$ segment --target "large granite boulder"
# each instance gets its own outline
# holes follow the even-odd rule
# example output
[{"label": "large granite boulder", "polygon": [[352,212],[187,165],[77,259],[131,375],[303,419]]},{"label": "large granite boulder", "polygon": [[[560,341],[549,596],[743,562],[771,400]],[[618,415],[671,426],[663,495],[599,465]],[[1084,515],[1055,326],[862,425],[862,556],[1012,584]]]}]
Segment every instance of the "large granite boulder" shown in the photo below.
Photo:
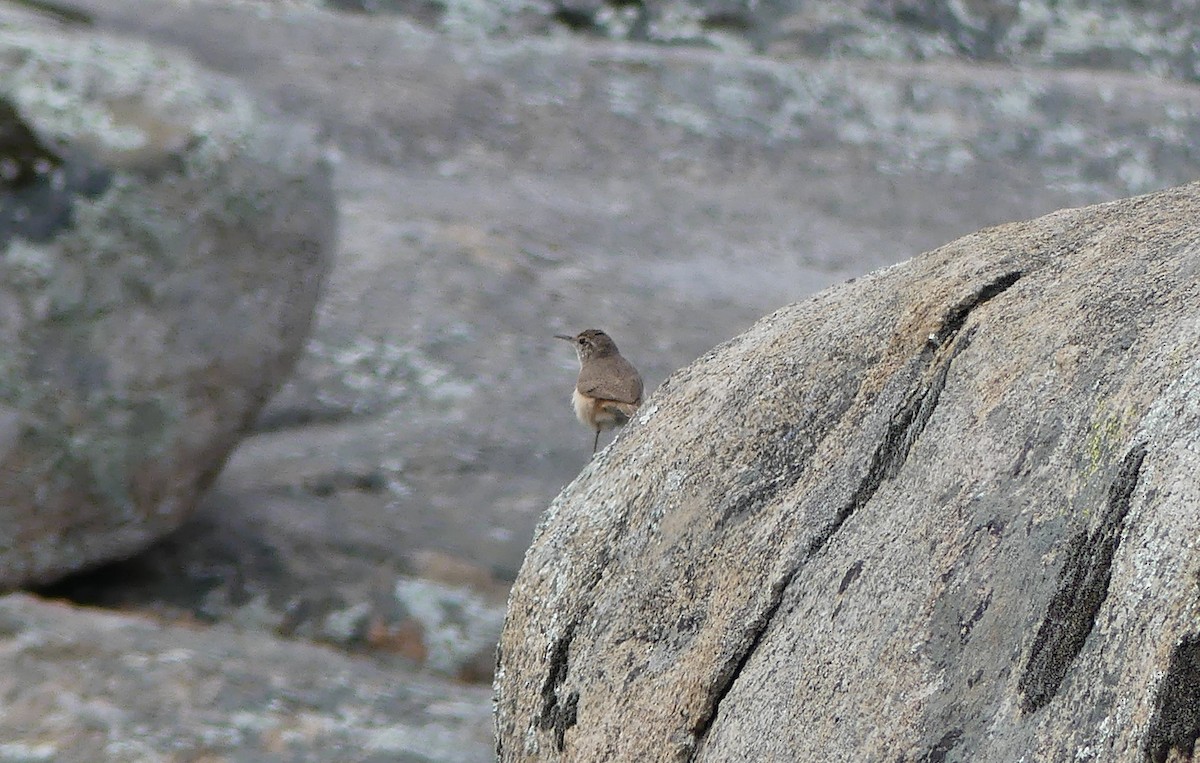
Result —
[{"label": "large granite boulder", "polygon": [[233,84],[139,43],[0,19],[0,72],[0,589],[49,579],[95,562],[132,553],[181,523],[270,393],[284,380],[303,345],[331,256],[336,210],[326,162],[310,131],[268,118]]},{"label": "large granite boulder", "polygon": [[545,514],[512,591],[496,677],[498,742],[501,760],[1005,761],[1190,759],[1200,727],[1200,547],[1200,288],[1200,183],[992,228],[780,310],[668,379],[616,442],[563,491]]}]

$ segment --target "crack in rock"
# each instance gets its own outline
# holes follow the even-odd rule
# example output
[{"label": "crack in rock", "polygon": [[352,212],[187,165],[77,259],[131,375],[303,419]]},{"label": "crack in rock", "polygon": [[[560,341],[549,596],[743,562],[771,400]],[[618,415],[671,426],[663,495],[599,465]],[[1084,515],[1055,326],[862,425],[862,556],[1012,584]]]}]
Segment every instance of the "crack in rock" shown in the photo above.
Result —
[{"label": "crack in rock", "polygon": [[943,320],[942,325],[933,337],[932,342],[933,346],[941,346],[954,337],[961,329],[972,311],[1012,287],[1023,275],[1023,271],[1017,270],[1005,274],[988,283],[972,295],[954,306],[946,315]]},{"label": "crack in rock", "polygon": [[575,624],[571,624],[566,629],[563,635],[556,640],[552,649],[547,672],[547,676],[541,691],[543,706],[539,719],[539,726],[544,730],[552,730],[556,748],[560,753],[564,750],[565,732],[577,722],[578,691],[574,691],[565,697],[560,696],[560,691],[566,679],[569,667],[568,662],[569,652],[575,633]]},{"label": "crack in rock", "polygon": [[[810,558],[822,549],[852,514],[868,502],[884,481],[895,476],[903,465],[912,447],[930,419],[945,386],[950,365],[970,343],[973,329],[962,337],[937,365],[927,383],[917,385],[908,395],[904,404],[894,413],[864,477],[848,502],[837,511],[833,521],[816,536],[810,544],[806,558]],[[751,625],[749,641],[743,652],[716,677],[711,694],[712,700],[704,705],[709,709],[693,725],[692,760],[697,755],[716,718],[720,705],[759,646],[782,603],[785,592],[803,564],[801,560],[773,588],[767,606]],[[952,307],[944,316],[940,327],[923,347],[920,358],[931,365],[937,353],[947,344],[955,340],[973,310],[1007,290],[1021,278],[1022,271],[1011,271],[989,282],[970,296]]]},{"label": "crack in rock", "polygon": [[1125,521],[1146,453],[1146,443],[1140,443],[1127,453],[1109,490],[1108,502],[1098,526],[1091,534],[1081,530],[1069,542],[1067,559],[1060,573],[1060,585],[1050,601],[1034,640],[1026,666],[1018,682],[1022,708],[1027,713],[1036,712],[1054,698],[1074,660],[1082,649],[1108,592],[1113,558],[1121,541]]},{"label": "crack in rock", "polygon": [[712,699],[704,705],[709,711],[698,718],[692,729],[692,736],[695,741],[690,759],[694,760],[700,749],[702,743],[715,721],[720,705],[751,657],[757,650],[771,622],[783,601],[784,593],[799,570],[799,565],[781,579],[772,591],[768,606],[754,622],[751,627],[752,638],[735,663],[729,663],[717,677],[713,685]]},{"label": "crack in rock", "polygon": [[[913,446],[931,417],[946,383],[949,368],[958,355],[968,347],[974,334],[973,329],[964,335],[937,366],[928,384],[919,385],[910,392],[904,405],[894,413],[882,440],[874,453],[866,474],[848,503],[839,509],[832,522],[810,543],[809,556],[818,553],[853,514],[870,500],[883,482],[895,476],[903,466]],[[930,337],[920,355],[928,363],[932,363],[936,352],[945,345],[955,340],[973,310],[999,295],[1015,284],[1022,276],[1022,271],[1012,271],[993,280],[950,309],[944,317],[940,328]]]},{"label": "crack in rock", "polygon": [[1167,671],[1160,684],[1154,704],[1154,710],[1144,748],[1145,758],[1153,763],[1165,763],[1173,750],[1179,753],[1185,761],[1194,759],[1197,740],[1200,736],[1200,633],[1192,633],[1183,637],[1172,651]]}]

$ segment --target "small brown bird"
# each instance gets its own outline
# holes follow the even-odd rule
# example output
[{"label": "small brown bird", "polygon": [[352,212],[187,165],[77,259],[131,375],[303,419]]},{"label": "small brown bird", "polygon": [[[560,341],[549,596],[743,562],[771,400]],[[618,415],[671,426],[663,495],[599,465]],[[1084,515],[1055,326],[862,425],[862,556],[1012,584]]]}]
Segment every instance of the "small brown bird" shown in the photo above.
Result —
[{"label": "small brown bird", "polygon": [[600,431],[626,424],[642,403],[643,383],[638,371],[621,355],[612,339],[602,331],[590,328],[575,336],[555,335],[556,338],[572,342],[580,363],[580,369],[572,400],[577,419],[596,431],[592,450],[595,454]]}]

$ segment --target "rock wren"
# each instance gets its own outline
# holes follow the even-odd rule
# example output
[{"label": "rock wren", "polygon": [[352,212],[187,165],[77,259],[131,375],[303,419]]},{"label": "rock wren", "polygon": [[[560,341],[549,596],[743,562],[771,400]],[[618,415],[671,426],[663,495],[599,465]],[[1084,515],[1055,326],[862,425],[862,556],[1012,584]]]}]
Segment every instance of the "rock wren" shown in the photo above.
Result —
[{"label": "rock wren", "polygon": [[600,431],[626,424],[641,405],[643,392],[643,382],[637,370],[621,355],[612,339],[602,331],[590,328],[575,336],[555,335],[556,338],[572,342],[580,363],[580,369],[572,400],[577,419],[595,430],[593,455],[597,449]]}]

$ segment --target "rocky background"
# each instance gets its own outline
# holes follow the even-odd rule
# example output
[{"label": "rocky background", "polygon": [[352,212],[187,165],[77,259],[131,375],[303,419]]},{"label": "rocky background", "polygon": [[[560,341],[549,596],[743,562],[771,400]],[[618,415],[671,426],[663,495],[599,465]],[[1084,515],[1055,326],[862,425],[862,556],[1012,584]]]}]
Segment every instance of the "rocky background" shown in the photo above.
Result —
[{"label": "rocky background", "polygon": [[568,403],[576,361],[552,334],[604,327],[643,373],[649,388],[769,312],[837,282],[895,262],[987,225],[1168,186],[1196,177],[1200,105],[1194,37],[1185,3],[687,2],[508,2],[348,0],[56,0],[57,13],[31,11],[32,2],[3,1],[5,23],[47,26],[57,33],[124,37],[188,57],[240,87],[272,121],[312,125],[328,151],[339,218],[336,248],[310,340],[289,383],[268,403],[190,517],[166,537],[130,558],[36,588],[37,597],[8,597],[0,620],[9,711],[0,716],[0,760],[490,760],[490,671],[505,598],[540,513],[588,461],[590,435],[575,422]]}]

